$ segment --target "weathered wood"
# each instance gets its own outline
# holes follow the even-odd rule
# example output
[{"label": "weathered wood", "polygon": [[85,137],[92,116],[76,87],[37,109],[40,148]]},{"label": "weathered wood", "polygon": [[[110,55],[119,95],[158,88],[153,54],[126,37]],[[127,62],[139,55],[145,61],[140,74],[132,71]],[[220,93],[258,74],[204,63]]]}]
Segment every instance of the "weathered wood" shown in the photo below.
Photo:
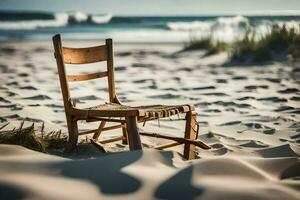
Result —
[{"label": "weathered wood", "polygon": [[181,145],[181,143],[175,142],[172,142],[168,143],[155,146],[154,148],[159,150],[163,150],[163,149],[172,147],[176,146]]},{"label": "weathered wood", "polygon": [[60,82],[63,99],[66,116],[67,123],[69,135],[68,140],[68,142],[65,149],[65,152],[69,152],[73,150],[76,146],[78,139],[78,131],[77,122],[74,118],[70,113],[72,106],[69,90],[66,73],[64,62],[64,59],[62,51],[61,39],[59,34],[58,34],[53,37],[53,42],[55,53],[55,55],[57,66]]},{"label": "weathered wood", "polygon": [[74,121],[71,116],[68,116],[67,118],[67,122],[69,133],[68,141],[66,147],[64,151],[67,153],[68,153],[74,150],[76,147],[78,140],[78,136],[79,136],[78,132],[78,128],[77,121]]},{"label": "weathered wood", "polygon": [[[184,138],[193,140],[197,139],[196,136],[196,113],[195,111],[191,111],[186,114],[186,125],[185,134]],[[195,144],[187,143],[186,143],[184,147],[184,157],[188,160],[195,159],[196,157],[196,151]]]},{"label": "weathered wood", "polygon": [[94,118],[90,118],[86,119],[86,122],[90,122],[101,121],[105,121],[114,122],[125,123],[125,118],[124,120],[120,119],[108,118],[100,117],[96,117]]},{"label": "weathered wood", "polygon": [[55,55],[57,66],[60,82],[63,99],[65,110],[67,116],[69,110],[72,106],[70,97],[69,88],[67,80],[66,72],[65,67],[63,60],[62,48],[60,35],[58,34],[53,37],[53,43],[55,51]]},{"label": "weathered wood", "polygon": [[83,109],[73,108],[70,112],[74,115],[76,115],[76,119],[80,120],[84,120],[87,118],[87,114],[89,116],[88,118],[107,117],[117,117],[136,116],[143,116],[142,113],[139,112],[139,110],[106,110],[88,109]]},{"label": "weathered wood", "polygon": [[137,119],[138,118],[134,116],[130,116],[125,118],[126,122],[126,126],[128,133],[128,137],[129,149],[131,150],[135,150],[142,149],[142,146],[139,133],[138,130]]},{"label": "weathered wood", "polygon": [[178,143],[183,144],[189,144],[197,146],[203,149],[210,149],[210,147],[206,145],[206,144],[199,140],[195,140],[187,138],[177,137],[164,135],[156,133],[140,132],[138,133],[143,136],[144,136],[160,138],[164,139],[173,140],[177,142]]},{"label": "weathered wood", "polygon": [[[105,131],[107,131],[121,128],[125,125],[113,125],[115,126],[106,127],[102,128],[102,132]],[[80,135],[84,135],[94,133],[99,129],[93,129],[91,130],[83,131],[78,134]]]},{"label": "weathered wood", "polygon": [[110,143],[114,142],[119,141],[123,139],[123,136],[118,136],[120,137],[116,137],[104,140],[98,141],[102,144]]},{"label": "weathered wood", "polygon": [[99,137],[106,123],[106,121],[101,121],[99,126],[97,130],[95,132],[93,136],[93,139],[97,140]]},{"label": "weathered wood", "polygon": [[67,80],[70,82],[79,81],[83,81],[95,79],[100,78],[107,77],[108,75],[108,73],[106,72],[99,72],[95,73],[89,74],[71,75],[67,75]]},{"label": "weathered wood", "polygon": [[[124,127],[122,127],[122,133],[123,135],[122,140],[122,144],[128,144],[128,133],[125,125]],[[126,123],[122,123],[124,126],[125,124]]]},{"label": "weathered wood", "polygon": [[109,96],[110,102],[115,102],[117,101],[115,89],[114,71],[113,56],[113,46],[112,39],[106,39],[106,44],[108,51],[107,67],[108,75],[108,82]]},{"label": "weathered wood", "polygon": [[119,124],[121,125],[116,125],[108,127],[103,128],[102,131],[107,131],[121,128],[125,126],[126,125]]},{"label": "weathered wood", "polygon": [[64,63],[69,64],[83,64],[99,62],[107,60],[108,56],[107,46],[106,45],[102,45],[102,46],[91,47],[87,48],[75,48],[63,47],[62,49],[63,51]]}]

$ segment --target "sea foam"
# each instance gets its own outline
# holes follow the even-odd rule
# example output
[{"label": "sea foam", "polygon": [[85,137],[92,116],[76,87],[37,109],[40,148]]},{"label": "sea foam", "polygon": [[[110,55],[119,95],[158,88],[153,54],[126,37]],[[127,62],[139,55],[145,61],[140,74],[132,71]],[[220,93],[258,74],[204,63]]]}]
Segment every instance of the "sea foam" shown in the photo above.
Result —
[{"label": "sea foam", "polygon": [[[104,24],[109,22],[113,16],[111,14],[103,15],[91,15],[81,12],[61,12],[63,13],[43,14],[37,15],[33,13],[31,20],[30,17],[30,13],[16,13],[15,15],[17,19],[13,20],[9,19],[10,18],[4,19],[0,19],[0,30],[31,30],[39,28],[54,27],[64,27],[73,24]],[[28,17],[25,19],[21,19],[25,15]],[[47,14],[47,18],[45,17]]]}]

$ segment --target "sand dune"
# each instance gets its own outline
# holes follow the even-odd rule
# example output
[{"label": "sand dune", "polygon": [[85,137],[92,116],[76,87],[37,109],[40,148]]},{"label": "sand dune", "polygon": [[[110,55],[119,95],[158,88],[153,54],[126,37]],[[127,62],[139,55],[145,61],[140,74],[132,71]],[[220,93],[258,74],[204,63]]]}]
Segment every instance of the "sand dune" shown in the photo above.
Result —
[{"label": "sand dune", "polygon": [[172,151],[163,151],[149,150],[120,153],[95,159],[73,160],[37,153],[19,146],[1,145],[1,150],[0,163],[0,169],[2,173],[0,180],[0,199],[17,199],[21,198],[40,199],[112,199],[157,199],[190,199],[194,198],[209,199],[253,199],[299,199],[300,182],[294,176],[300,176],[299,170],[300,166],[299,159],[290,157],[278,158],[251,158],[235,156],[211,158],[196,160],[190,163],[181,161],[180,156]]}]

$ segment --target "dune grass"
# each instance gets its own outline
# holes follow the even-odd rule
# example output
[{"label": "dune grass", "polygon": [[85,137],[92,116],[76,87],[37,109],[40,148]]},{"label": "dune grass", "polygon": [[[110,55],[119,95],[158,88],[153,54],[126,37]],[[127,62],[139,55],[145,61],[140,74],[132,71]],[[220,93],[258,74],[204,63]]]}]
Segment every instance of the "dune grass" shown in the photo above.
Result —
[{"label": "dune grass", "polygon": [[269,33],[259,39],[255,39],[255,35],[250,32],[247,32],[242,40],[238,41],[233,44],[231,55],[231,61],[239,61],[243,62],[248,61],[259,62],[275,60],[282,59],[286,59],[289,55],[293,58],[296,59],[300,57],[300,33],[294,28],[288,29],[284,26],[280,27],[276,25],[273,25]]},{"label": "dune grass", "polygon": [[183,50],[184,51],[202,50],[206,50],[207,51],[206,55],[211,55],[219,53],[223,51],[226,51],[227,47],[227,44],[223,42],[219,41],[215,41],[211,38],[213,37],[206,37],[199,39],[195,38],[191,39],[191,41],[187,44],[185,46]]},{"label": "dune grass", "polygon": [[295,59],[300,58],[300,32],[293,28],[288,29],[285,25],[283,26],[273,25],[270,30],[267,34],[261,37],[256,37],[256,34],[252,30],[247,31],[243,38],[232,43],[226,43],[219,41],[214,41],[212,37],[198,38],[192,38],[189,43],[185,45],[183,51],[200,50],[205,50],[207,51],[206,55],[210,55],[219,53],[223,51],[227,51],[230,55],[230,61],[235,62],[246,62],[255,63],[276,60],[287,60],[289,56]]},{"label": "dune grass", "polygon": [[43,134],[43,126],[41,132],[37,132],[34,127],[33,123],[32,126],[24,128],[23,127],[24,122],[22,122],[19,128],[16,128],[12,130],[4,131],[0,131],[0,144],[9,144],[20,145],[33,150],[41,152],[46,152],[51,149],[59,149],[64,147],[67,141],[67,136],[63,136],[60,131],[55,132],[55,131],[45,134]]}]

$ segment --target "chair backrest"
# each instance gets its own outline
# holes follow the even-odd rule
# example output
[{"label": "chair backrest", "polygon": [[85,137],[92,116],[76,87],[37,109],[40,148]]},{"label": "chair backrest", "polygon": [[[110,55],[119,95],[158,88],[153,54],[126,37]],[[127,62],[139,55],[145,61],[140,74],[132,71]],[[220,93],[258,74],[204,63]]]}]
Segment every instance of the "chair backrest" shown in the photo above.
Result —
[{"label": "chair backrest", "polygon": [[[86,48],[71,48],[62,46],[61,38],[59,34],[58,34],[53,37],[53,41],[55,53],[54,54],[56,59],[61,88],[65,107],[66,111],[73,106],[71,100],[69,89],[68,82],[77,81],[82,81],[94,79],[99,78],[107,77],[108,81],[109,101],[112,102],[116,102],[115,86],[114,81],[113,51],[113,46],[112,39],[106,39],[105,45]],[[107,66],[107,71],[88,74],[74,75],[67,75],[65,67],[65,64],[85,64],[98,62],[102,62],[106,60]]]}]

